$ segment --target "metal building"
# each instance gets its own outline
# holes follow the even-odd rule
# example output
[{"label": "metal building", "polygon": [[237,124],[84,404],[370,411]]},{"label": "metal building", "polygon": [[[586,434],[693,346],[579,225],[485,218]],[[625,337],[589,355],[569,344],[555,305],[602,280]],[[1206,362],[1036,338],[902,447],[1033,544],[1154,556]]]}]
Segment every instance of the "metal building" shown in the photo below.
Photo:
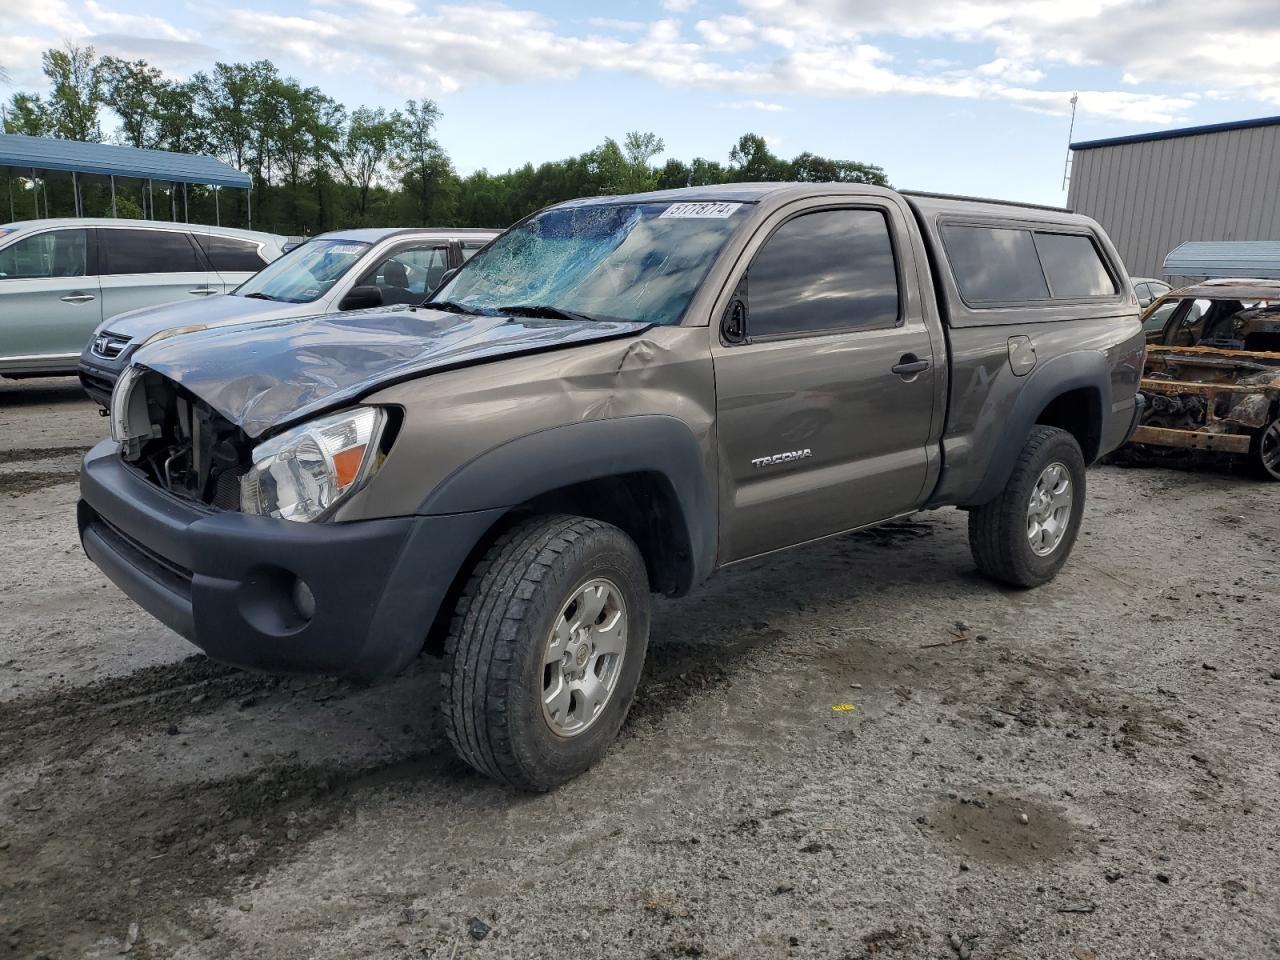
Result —
[{"label": "metal building", "polygon": [[1164,256],[1185,241],[1280,240],[1280,116],[1070,144],[1072,155],[1068,206],[1101,222],[1118,249],[1131,275],[1162,277]]}]

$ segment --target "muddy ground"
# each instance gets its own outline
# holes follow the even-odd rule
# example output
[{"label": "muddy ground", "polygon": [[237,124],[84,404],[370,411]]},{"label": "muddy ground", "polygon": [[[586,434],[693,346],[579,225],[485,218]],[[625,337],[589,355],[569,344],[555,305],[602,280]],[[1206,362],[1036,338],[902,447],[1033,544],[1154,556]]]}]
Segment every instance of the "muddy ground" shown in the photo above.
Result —
[{"label": "muddy ground", "polygon": [[0,517],[5,557],[0,592],[0,957],[361,958],[551,957],[1226,958],[1280,956],[1280,679],[1280,489],[1229,474],[1105,468],[1092,471],[1085,531],[1063,576],[1036,592],[1007,591],[975,577],[960,513],[941,512],[730,571],[687,599],[658,605],[646,677],[621,740],[603,765],[550,796],[516,796],[475,776],[452,757],[439,720],[435,660],[382,687],[247,675],[210,663],[123,598],[80,554],[74,526],[77,457],[105,427],[69,381],[0,382]]}]

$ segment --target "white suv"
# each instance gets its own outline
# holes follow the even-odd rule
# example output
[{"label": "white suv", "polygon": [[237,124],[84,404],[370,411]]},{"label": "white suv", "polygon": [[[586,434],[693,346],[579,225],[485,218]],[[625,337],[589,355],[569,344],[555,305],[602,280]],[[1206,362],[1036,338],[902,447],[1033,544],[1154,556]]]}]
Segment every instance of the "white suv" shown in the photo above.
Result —
[{"label": "white suv", "polygon": [[288,241],[282,236],[220,227],[119,219],[71,218],[17,222],[0,226],[0,376],[74,374],[82,350],[102,321],[139,308],[178,301],[203,300],[234,288],[281,255]]}]

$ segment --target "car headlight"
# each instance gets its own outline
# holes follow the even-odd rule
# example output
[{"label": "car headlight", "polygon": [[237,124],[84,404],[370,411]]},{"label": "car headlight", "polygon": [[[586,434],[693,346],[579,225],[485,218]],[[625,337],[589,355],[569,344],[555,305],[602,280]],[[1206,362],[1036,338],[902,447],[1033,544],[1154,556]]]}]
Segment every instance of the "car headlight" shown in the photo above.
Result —
[{"label": "car headlight", "polygon": [[340,500],[360,487],[381,463],[379,445],[386,418],[385,410],[375,407],[362,407],[318,419],[287,431],[256,447],[252,454],[252,466],[241,480],[241,508],[243,512],[301,522],[313,521],[326,515]]}]

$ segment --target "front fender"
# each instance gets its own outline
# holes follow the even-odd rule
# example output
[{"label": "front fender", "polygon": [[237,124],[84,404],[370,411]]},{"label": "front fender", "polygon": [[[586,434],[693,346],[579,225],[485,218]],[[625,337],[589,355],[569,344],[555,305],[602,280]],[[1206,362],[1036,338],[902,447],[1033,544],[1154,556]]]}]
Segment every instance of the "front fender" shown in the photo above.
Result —
[{"label": "front fender", "polygon": [[513,439],[481,455],[454,471],[427,496],[417,512],[424,515],[454,514],[513,507],[554,490],[592,480],[643,473],[659,474],[667,480],[678,504],[688,538],[694,583],[710,575],[716,564],[717,506],[712,462],[688,426],[678,418],[664,415],[640,415],[568,424]]}]

